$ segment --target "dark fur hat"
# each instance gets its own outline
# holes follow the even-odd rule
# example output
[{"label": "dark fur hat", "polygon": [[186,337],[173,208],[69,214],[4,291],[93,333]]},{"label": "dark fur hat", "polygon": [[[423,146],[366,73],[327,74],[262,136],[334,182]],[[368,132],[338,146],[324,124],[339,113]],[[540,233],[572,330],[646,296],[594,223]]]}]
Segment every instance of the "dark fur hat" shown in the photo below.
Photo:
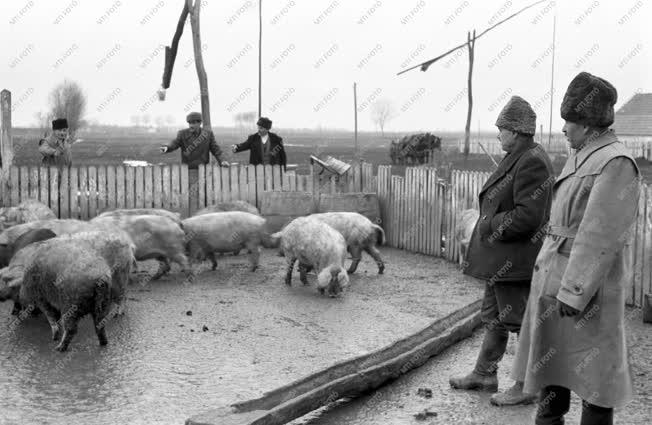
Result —
[{"label": "dark fur hat", "polygon": [[268,130],[270,130],[272,126],[272,121],[269,119],[265,117],[261,117],[257,122],[257,125],[267,129]]},{"label": "dark fur hat", "polygon": [[565,94],[561,107],[561,116],[564,120],[585,125],[596,127],[608,127],[613,124],[615,115],[614,106],[617,101],[617,91],[614,86],[607,81],[601,78],[586,72],[581,72],[572,80]]},{"label": "dark fur hat", "polygon": [[536,128],[536,114],[528,102],[519,96],[512,96],[500,113],[495,124],[497,127],[528,135],[534,135]]},{"label": "dark fur hat", "polygon": [[52,129],[55,130],[64,129],[69,127],[68,124],[67,119],[63,118],[58,118],[52,121]]}]

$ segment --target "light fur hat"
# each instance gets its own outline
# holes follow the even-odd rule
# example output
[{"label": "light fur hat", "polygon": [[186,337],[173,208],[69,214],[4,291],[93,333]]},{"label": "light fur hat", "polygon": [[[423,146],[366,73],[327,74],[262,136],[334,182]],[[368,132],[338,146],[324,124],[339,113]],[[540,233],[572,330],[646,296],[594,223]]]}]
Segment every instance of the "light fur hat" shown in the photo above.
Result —
[{"label": "light fur hat", "polygon": [[536,130],[536,114],[528,102],[519,96],[512,96],[500,113],[495,124],[497,127],[528,135],[534,135]]}]

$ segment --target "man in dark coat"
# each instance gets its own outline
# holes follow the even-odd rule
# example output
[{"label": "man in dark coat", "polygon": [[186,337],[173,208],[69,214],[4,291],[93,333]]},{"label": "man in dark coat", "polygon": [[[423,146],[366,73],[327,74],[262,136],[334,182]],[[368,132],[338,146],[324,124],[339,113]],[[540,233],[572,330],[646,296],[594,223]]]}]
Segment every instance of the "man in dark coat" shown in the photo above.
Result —
[{"label": "man in dark coat", "polygon": [[[498,390],[497,365],[505,352],[510,332],[519,333],[528,298],[534,263],[542,243],[542,237],[537,237],[537,233],[544,230],[549,218],[551,203],[551,189],[554,182],[553,167],[544,149],[533,140],[536,126],[536,115],[529,103],[520,97],[514,95],[501,112],[496,122],[499,132],[498,138],[506,154],[495,171],[488,179],[479,193],[480,217],[476,224],[470,241],[463,273],[485,281],[485,292],[482,310],[482,320],[486,328],[484,339],[474,370],[469,375],[449,378],[452,388],[486,390],[494,393]],[[523,382],[518,381],[504,393],[494,394],[491,399],[492,404],[503,405],[528,404],[536,400],[536,395],[523,393]]]},{"label": "man in dark coat", "polygon": [[216,141],[213,133],[211,129],[201,128],[202,116],[200,112],[192,112],[186,116],[190,128],[184,129],[179,131],[175,139],[160,148],[162,153],[169,153],[181,147],[181,155],[182,163],[187,165],[190,170],[196,170],[200,164],[209,164],[209,152],[214,156],[220,166],[228,166],[228,163],[222,160],[222,152]]},{"label": "man in dark coat", "polygon": [[237,144],[232,147],[234,153],[250,150],[250,157],[249,161],[250,165],[282,165],[285,171],[287,164],[287,159],[283,144],[283,139],[276,134],[269,131],[272,126],[272,121],[265,117],[261,117],[257,123],[258,129],[257,133],[249,135],[245,142]]}]

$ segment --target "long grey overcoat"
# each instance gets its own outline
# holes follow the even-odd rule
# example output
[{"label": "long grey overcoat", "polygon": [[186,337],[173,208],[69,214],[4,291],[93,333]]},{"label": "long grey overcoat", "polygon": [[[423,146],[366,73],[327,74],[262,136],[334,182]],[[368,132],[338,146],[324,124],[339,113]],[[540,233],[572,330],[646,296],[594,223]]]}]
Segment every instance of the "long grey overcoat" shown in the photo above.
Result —
[{"label": "long grey overcoat", "polygon": [[[641,172],[623,144],[618,141],[613,131],[609,131],[570,156],[554,186],[549,229],[535,263],[529,299],[524,319],[512,376],[516,380],[525,382],[524,391],[533,393],[550,384],[568,388],[590,403],[604,407],[621,407],[632,397],[632,387],[624,328],[625,287],[631,280],[633,226],[637,213]],[[557,299],[581,311],[577,316],[561,318],[557,308]]]}]

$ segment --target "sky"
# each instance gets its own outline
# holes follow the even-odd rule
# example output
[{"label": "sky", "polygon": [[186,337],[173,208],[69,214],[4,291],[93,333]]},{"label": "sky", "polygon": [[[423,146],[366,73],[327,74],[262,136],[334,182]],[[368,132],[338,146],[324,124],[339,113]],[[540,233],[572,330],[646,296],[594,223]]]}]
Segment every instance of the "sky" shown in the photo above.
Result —
[{"label": "sky", "polygon": [[[467,115],[468,52],[464,50],[447,57],[424,72],[417,69],[398,76],[398,72],[432,58],[466,41],[468,30],[480,32],[534,1],[474,0],[263,0],[262,93],[262,115],[270,117],[278,128],[354,128],[353,82],[357,83],[358,129],[371,132],[377,128],[371,117],[372,104],[381,99],[390,103],[394,112],[384,128],[388,131],[463,131]],[[169,117],[174,125],[185,126],[186,113],[201,109],[190,24],[184,30],[165,102],[157,99],[164,65],[164,46],[170,45],[184,0],[20,0],[0,2],[0,38],[5,41],[0,52],[0,86],[12,92],[14,126],[34,126],[36,113],[47,109],[49,91],[66,78],[78,82],[86,92],[88,100],[86,119],[103,124],[130,125],[134,117]],[[563,124],[558,112],[567,86],[575,75],[583,70],[607,79],[619,90],[617,108],[638,92],[652,92],[651,2],[642,0],[567,0],[543,2],[484,35],[476,41],[472,87],[473,101],[472,130],[495,131],[495,117],[513,94],[527,99],[537,112],[537,128],[542,124],[547,134],[550,116],[553,16],[557,16],[552,99],[552,129],[558,132]],[[201,43],[208,80],[212,126],[233,126],[235,113],[258,110],[258,0],[201,0]]]}]

